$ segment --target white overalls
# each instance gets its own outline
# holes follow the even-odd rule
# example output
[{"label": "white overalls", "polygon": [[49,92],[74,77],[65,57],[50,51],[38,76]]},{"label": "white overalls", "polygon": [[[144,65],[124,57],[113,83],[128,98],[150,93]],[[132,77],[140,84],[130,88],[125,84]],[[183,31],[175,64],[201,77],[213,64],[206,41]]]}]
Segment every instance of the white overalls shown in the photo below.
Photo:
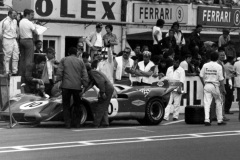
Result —
[{"label": "white overalls", "polygon": [[204,89],[204,106],[205,118],[205,122],[210,122],[210,106],[212,102],[213,97],[214,97],[216,104],[216,111],[218,123],[221,123],[223,120],[222,109],[223,105],[221,95],[219,88],[220,84],[220,81],[224,80],[223,74],[222,71],[222,67],[216,62],[212,62],[211,60],[211,62],[204,64],[203,68],[201,69],[200,76],[201,77],[203,78],[205,84]]}]

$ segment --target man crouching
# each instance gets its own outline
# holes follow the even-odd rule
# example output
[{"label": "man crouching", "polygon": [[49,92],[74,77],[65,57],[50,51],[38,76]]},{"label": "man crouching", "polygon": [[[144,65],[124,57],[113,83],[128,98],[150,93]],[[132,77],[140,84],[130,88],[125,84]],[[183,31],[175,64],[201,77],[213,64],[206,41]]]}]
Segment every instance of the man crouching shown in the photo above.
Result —
[{"label": "man crouching", "polygon": [[87,67],[89,77],[90,81],[89,86],[84,89],[84,93],[95,85],[98,89],[99,88],[98,102],[97,107],[95,107],[93,112],[94,114],[94,119],[93,126],[94,128],[98,128],[100,125],[104,127],[108,127],[109,126],[108,115],[108,109],[114,90],[114,88],[112,84],[108,78],[101,72],[96,70],[98,65],[99,60],[94,60],[91,65],[91,69],[90,67]]}]

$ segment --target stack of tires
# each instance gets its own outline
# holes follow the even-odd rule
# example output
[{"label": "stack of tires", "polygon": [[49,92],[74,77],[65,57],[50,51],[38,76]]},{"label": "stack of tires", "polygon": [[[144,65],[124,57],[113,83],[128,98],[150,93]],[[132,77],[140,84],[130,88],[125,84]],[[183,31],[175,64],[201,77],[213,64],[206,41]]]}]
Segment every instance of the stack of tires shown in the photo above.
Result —
[{"label": "stack of tires", "polygon": [[202,106],[186,106],[185,109],[185,123],[188,124],[204,124],[205,115],[204,112],[204,107]]}]

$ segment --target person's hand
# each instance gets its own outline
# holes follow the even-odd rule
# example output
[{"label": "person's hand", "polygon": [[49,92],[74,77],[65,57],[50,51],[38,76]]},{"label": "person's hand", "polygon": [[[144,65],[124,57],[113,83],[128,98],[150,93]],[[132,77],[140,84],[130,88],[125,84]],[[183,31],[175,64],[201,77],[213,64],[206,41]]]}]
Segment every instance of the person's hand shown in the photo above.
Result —
[{"label": "person's hand", "polygon": [[101,96],[103,100],[106,100],[107,98],[106,94],[103,92],[102,94],[101,92]]}]

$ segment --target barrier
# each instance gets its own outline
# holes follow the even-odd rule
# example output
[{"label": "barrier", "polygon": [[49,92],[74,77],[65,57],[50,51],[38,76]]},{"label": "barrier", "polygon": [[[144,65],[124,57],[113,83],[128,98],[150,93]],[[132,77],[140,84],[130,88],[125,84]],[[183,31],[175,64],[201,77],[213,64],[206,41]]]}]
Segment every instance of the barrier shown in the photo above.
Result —
[{"label": "barrier", "polygon": [[[200,76],[187,76],[186,79],[186,81],[184,85],[184,89],[185,93],[182,97],[180,111],[180,113],[184,113],[185,109],[186,106],[191,105],[203,105],[203,85],[199,77]],[[236,97],[237,93],[235,89],[234,94],[234,100],[232,104],[231,111],[239,111],[238,102],[236,101],[237,95]]]}]

